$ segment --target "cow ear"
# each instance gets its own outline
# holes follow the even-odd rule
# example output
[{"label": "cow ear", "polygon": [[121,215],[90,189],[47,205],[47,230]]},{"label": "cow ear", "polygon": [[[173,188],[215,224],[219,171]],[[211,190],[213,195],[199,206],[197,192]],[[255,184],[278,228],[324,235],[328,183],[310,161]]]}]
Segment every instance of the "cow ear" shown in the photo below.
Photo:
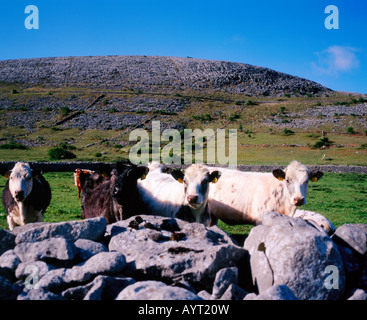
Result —
[{"label": "cow ear", "polygon": [[11,174],[11,170],[9,170],[5,172],[4,171],[3,175],[7,180],[9,178]]},{"label": "cow ear", "polygon": [[221,176],[221,172],[219,171],[213,171],[209,176],[209,182],[216,183]]},{"label": "cow ear", "polygon": [[138,166],[137,169],[138,175],[138,179],[144,180],[149,172],[149,168],[145,166]]},{"label": "cow ear", "polygon": [[173,170],[171,173],[171,174],[179,183],[183,183],[184,175],[184,173],[180,170]]},{"label": "cow ear", "polygon": [[43,172],[39,169],[31,169],[32,173],[32,177],[35,179],[38,179],[42,173]]},{"label": "cow ear", "polygon": [[315,182],[319,180],[323,176],[323,172],[319,171],[311,171],[309,174],[309,180],[312,180],[310,181]]},{"label": "cow ear", "polygon": [[280,181],[283,181],[285,178],[285,172],[283,170],[279,169],[274,169],[272,172],[275,178],[276,178]]},{"label": "cow ear", "polygon": [[99,164],[98,165],[98,170],[102,176],[102,177],[107,178],[110,176],[112,169],[112,167],[110,165],[102,163],[101,163]]},{"label": "cow ear", "polygon": [[172,170],[171,168],[167,167],[163,167],[162,169],[162,173],[171,174]]}]

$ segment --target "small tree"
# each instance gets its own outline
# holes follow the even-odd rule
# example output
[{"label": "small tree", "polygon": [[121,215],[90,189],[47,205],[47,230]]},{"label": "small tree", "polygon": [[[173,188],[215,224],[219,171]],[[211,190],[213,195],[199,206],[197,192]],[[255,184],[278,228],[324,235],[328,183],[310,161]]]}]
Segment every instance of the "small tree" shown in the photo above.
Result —
[{"label": "small tree", "polygon": [[353,128],[354,127],[347,127],[347,133],[350,134],[355,134],[356,133]]},{"label": "small tree", "polygon": [[66,148],[59,147],[55,147],[48,150],[48,155],[51,160],[72,159],[77,157],[76,156],[76,155],[70,151],[65,149]]},{"label": "small tree", "polygon": [[295,132],[291,130],[286,128],[286,129],[283,130],[283,133],[287,136],[295,134],[293,133]]}]

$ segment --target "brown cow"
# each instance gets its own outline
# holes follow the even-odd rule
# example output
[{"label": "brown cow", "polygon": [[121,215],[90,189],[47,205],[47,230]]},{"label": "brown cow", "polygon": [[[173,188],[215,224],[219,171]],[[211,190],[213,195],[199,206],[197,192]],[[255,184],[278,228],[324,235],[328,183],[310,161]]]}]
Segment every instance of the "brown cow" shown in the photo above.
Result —
[{"label": "brown cow", "polygon": [[90,176],[94,171],[86,169],[82,169],[78,168],[79,169],[75,169],[74,174],[74,183],[78,190],[78,200],[80,197],[80,195],[83,189],[83,184],[85,180],[82,183],[83,178],[80,176]]},{"label": "brown cow", "polygon": [[124,163],[118,163],[111,172],[109,177],[104,177],[103,173],[93,173],[84,181],[82,196],[82,217],[83,219],[101,216],[105,218],[108,224],[125,219],[137,214],[139,207],[139,197],[137,187],[137,180],[145,178],[149,171],[148,167],[142,166],[137,166],[129,162]]}]

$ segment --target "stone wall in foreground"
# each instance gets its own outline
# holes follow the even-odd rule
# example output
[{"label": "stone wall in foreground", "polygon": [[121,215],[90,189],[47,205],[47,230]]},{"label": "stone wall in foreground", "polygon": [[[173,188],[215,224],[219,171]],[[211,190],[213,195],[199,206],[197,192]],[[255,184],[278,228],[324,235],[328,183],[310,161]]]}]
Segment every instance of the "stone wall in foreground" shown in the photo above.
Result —
[{"label": "stone wall in foreground", "polygon": [[331,237],[321,228],[300,218],[295,219],[268,211],[263,218],[263,224],[252,229],[242,249],[223,231],[216,226],[208,228],[201,224],[185,222],[181,220],[142,215],[108,225],[103,218],[56,223],[37,223],[15,228],[12,232],[0,229],[0,299],[45,300],[71,299],[78,300],[148,299],[161,300],[232,300],[357,299],[367,300],[367,225],[349,224],[339,227]]}]

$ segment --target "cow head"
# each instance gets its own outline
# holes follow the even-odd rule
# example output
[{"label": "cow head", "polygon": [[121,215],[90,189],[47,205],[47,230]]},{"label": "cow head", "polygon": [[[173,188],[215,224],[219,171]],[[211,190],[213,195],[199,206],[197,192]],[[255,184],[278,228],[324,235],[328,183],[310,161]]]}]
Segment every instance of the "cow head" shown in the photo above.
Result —
[{"label": "cow head", "polygon": [[284,171],[280,169],[276,169],[272,172],[275,178],[284,183],[287,190],[290,196],[289,200],[291,205],[300,206],[306,203],[306,199],[308,188],[308,184],[309,180],[314,182],[320,179],[324,174],[320,171],[308,171],[307,167],[296,161],[292,161],[287,167]]},{"label": "cow head", "polygon": [[115,169],[111,170],[111,196],[116,199],[119,204],[123,205],[125,201],[131,200],[132,195],[135,196],[137,189],[137,179],[144,179],[148,173],[150,169],[145,166],[137,166],[133,164],[129,163],[118,163]]},{"label": "cow head", "polygon": [[171,175],[179,182],[184,184],[185,196],[184,203],[195,209],[197,209],[201,207],[207,203],[209,188],[209,183],[216,183],[222,174],[218,171],[213,171],[211,174],[206,167],[202,165],[198,165],[194,164],[187,168],[184,173],[179,170],[175,170],[171,172]]},{"label": "cow head", "polygon": [[12,196],[17,202],[21,202],[25,200],[31,192],[33,187],[33,178],[36,178],[39,173],[30,169],[29,163],[17,162],[13,169],[5,173],[5,177],[9,178],[9,190]]}]

